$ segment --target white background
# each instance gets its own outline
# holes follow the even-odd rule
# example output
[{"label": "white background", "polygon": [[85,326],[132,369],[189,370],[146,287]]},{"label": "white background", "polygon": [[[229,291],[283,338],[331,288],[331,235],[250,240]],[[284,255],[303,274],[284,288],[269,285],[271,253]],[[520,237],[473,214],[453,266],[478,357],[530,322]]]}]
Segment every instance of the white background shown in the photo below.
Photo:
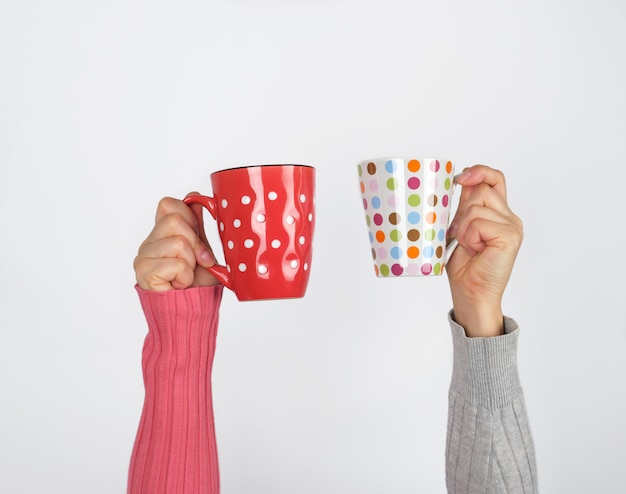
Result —
[{"label": "white background", "polygon": [[143,398],[140,358],[146,327],[134,288],[133,257],[151,227],[158,198],[198,190],[209,194],[211,171],[251,163],[302,163],[316,166],[318,219],[310,284],[304,300],[239,303],[231,292],[225,293],[214,373],[214,397],[223,494],[444,493],[444,448],[452,345],[445,315],[451,304],[446,278],[385,280],[374,278],[356,172],[357,160],[387,155],[444,154],[461,167],[480,162],[501,169],[507,176],[511,207],[525,222],[525,239],[505,299],[505,311],[522,325],[519,361],[537,453],[542,493],[618,493],[625,484],[626,351],[624,198],[626,121],[626,5],[622,0],[447,1],[293,0],[156,1],[0,0],[0,493],[122,493]]}]

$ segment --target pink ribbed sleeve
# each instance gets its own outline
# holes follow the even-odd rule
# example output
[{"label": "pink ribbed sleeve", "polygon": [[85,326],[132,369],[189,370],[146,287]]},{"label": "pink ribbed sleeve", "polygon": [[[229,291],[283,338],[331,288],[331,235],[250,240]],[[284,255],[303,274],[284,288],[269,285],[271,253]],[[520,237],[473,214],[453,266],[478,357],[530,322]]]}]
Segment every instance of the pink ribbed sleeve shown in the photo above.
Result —
[{"label": "pink ribbed sleeve", "polygon": [[145,399],[129,467],[128,494],[217,494],[219,490],[219,473],[212,404],[211,375],[217,333],[219,309],[223,286],[194,288],[157,293],[136,288],[149,326],[143,349],[142,362],[145,391]]}]

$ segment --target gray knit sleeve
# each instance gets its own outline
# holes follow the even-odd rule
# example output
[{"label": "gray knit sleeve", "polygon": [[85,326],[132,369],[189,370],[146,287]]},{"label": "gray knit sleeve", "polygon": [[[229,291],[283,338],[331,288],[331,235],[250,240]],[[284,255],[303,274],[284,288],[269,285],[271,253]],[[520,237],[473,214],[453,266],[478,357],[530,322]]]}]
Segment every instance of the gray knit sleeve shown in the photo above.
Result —
[{"label": "gray knit sleeve", "polygon": [[446,481],[449,494],[475,494],[516,493],[533,494],[538,493],[535,453],[517,367],[517,344],[519,329],[515,321],[505,317],[505,335],[488,338],[468,338],[463,328],[454,322],[452,312],[449,317],[452,332],[454,357],[452,379],[449,394],[448,427],[446,449]]}]

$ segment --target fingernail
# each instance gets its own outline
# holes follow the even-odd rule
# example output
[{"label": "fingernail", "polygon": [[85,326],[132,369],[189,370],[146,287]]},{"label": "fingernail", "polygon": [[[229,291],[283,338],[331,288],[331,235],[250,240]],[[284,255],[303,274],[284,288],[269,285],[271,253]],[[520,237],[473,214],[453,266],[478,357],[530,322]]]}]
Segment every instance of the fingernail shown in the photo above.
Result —
[{"label": "fingernail", "polygon": [[471,172],[469,169],[465,169],[463,172],[456,176],[456,180],[458,181],[459,179],[464,180],[470,177],[471,173]]},{"label": "fingernail", "polygon": [[208,249],[204,247],[202,250],[201,255],[201,260],[204,264],[208,264],[212,263],[213,259],[212,255]]}]

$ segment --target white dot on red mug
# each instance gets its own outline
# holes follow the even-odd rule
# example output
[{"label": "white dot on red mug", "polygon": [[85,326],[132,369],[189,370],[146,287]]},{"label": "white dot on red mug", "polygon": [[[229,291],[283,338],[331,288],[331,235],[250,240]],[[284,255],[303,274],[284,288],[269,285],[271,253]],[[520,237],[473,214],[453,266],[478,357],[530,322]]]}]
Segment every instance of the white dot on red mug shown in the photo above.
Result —
[{"label": "white dot on red mug", "polygon": [[234,242],[231,240],[230,239],[227,243],[228,248],[232,250],[234,247]]},{"label": "white dot on red mug", "polygon": [[252,248],[254,245],[254,241],[251,239],[246,239],[244,242],[244,246],[247,248]]},{"label": "white dot on red mug", "polygon": [[266,218],[264,214],[258,214],[256,218],[256,220],[260,223],[266,222],[265,221]]},{"label": "white dot on red mug", "polygon": [[289,215],[286,219],[287,224],[291,225],[292,224],[295,222],[295,218],[293,216]]},{"label": "white dot on red mug", "polygon": [[301,194],[300,197],[300,201],[301,203],[305,203],[306,201],[306,196],[305,194]]},{"label": "white dot on red mug", "polygon": [[241,221],[240,219],[236,219],[233,221],[233,225],[235,228],[239,228],[241,225]]},{"label": "white dot on red mug", "polygon": [[276,200],[278,196],[276,192],[274,191],[270,191],[268,194],[268,199],[272,201]]},{"label": "white dot on red mug", "polygon": [[240,263],[238,266],[239,271],[241,272],[245,272],[247,269],[247,267],[245,263]]},{"label": "white dot on red mug", "polygon": [[264,265],[259,265],[257,269],[257,271],[261,274],[266,274],[268,271],[268,267]]},{"label": "white dot on red mug", "polygon": [[281,245],[281,244],[280,240],[276,239],[275,239],[271,241],[271,246],[276,249],[280,247]]},{"label": "white dot on red mug", "polygon": [[228,201],[226,199],[222,199],[221,204],[223,208],[226,208],[228,205]]},{"label": "white dot on red mug", "polygon": [[251,200],[249,196],[245,195],[241,197],[241,203],[245,205],[246,205],[250,204]]},{"label": "white dot on red mug", "polygon": [[306,240],[304,236],[300,236],[299,239],[299,241],[300,245],[304,245]]},{"label": "white dot on red mug", "polygon": [[297,260],[292,260],[290,263],[290,267],[294,269],[296,269],[297,268],[299,264]]}]

